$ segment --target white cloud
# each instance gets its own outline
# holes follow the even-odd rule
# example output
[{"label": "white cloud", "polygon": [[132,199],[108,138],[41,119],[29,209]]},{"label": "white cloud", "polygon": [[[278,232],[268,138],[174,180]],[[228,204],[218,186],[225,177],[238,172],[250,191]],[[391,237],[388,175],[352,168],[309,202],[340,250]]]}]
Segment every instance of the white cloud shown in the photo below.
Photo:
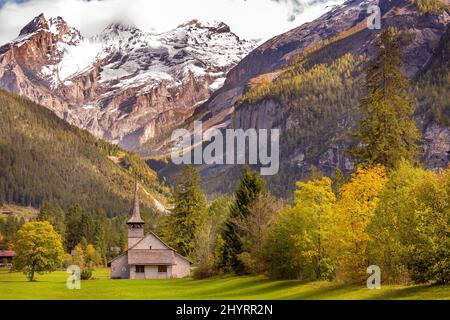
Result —
[{"label": "white cloud", "polygon": [[265,40],[314,19],[319,16],[325,11],[327,6],[342,3],[344,0],[94,0],[90,1],[78,0],[32,0],[23,3],[7,2],[0,11],[0,45],[16,37],[22,27],[36,16],[42,12],[48,17],[61,16],[72,26],[76,27],[86,36],[91,36],[97,34],[110,23],[119,21],[136,25],[144,30],[159,32],[171,29],[188,20],[195,19],[210,21],[214,20],[223,21],[228,24],[235,33],[244,38]]}]

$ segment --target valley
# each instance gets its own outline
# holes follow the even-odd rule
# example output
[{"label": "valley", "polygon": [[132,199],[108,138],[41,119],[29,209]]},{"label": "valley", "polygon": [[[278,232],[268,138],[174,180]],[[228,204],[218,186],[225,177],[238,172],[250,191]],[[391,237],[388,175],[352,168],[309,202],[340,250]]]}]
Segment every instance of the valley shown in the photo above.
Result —
[{"label": "valley", "polygon": [[[180,4],[165,13],[159,6],[157,19],[147,22],[151,5],[146,1],[134,6],[123,0],[75,1],[71,4],[87,15],[95,11],[99,19],[77,23],[77,14],[64,6],[54,8],[41,1],[0,1],[0,18],[7,22],[0,27],[17,35],[0,46],[0,269],[0,300],[18,299],[67,300],[193,299],[374,300],[449,299],[450,265],[450,0],[267,1],[251,15],[242,15],[254,2],[247,0],[222,0],[221,5],[240,5],[243,11],[205,12],[207,5],[196,8]],[[26,12],[18,24],[5,18],[4,12]],[[370,24],[374,11],[380,28]]]},{"label": "valley", "polygon": [[[177,129],[194,130],[194,121],[203,121],[205,129],[280,129],[282,142],[280,174],[291,182],[306,178],[312,165],[330,176],[337,168],[349,174],[354,165],[346,153],[353,141],[347,133],[354,129],[360,115],[357,105],[362,95],[363,67],[373,54],[377,31],[366,29],[366,7],[376,4],[374,0],[353,0],[333,7],[319,18],[273,38],[260,45],[240,38],[224,23],[210,23],[193,20],[163,34],[148,33],[130,25],[118,23],[110,25],[97,36],[86,38],[60,18],[50,18],[40,15],[23,28],[19,37],[0,48],[0,87],[24,96],[47,107],[64,120],[125,149],[137,152],[151,164],[155,164],[160,178],[172,183],[177,169],[168,158],[172,149],[171,133]],[[416,88],[422,86],[427,68],[437,68],[437,62],[447,49],[449,13],[445,10],[430,14],[417,10],[417,5],[406,0],[380,1],[382,24],[396,26],[403,35],[402,70]],[[440,93],[440,102],[436,101],[434,94],[414,89],[416,120],[423,136],[423,160],[429,168],[445,168],[449,161],[450,135],[448,128],[448,100],[445,92]],[[222,168],[216,165],[204,165],[200,167],[208,194],[230,193],[241,170],[237,167]],[[347,59],[353,59],[341,74],[333,74],[333,81],[320,82],[321,70],[332,68]],[[293,189],[277,178],[269,179],[272,190],[279,196],[289,197]],[[443,74],[440,79],[427,78],[427,85],[436,87],[436,81],[442,84]],[[233,180],[224,185],[218,178],[225,175]],[[302,78],[305,84],[291,86]]]},{"label": "valley", "polygon": [[195,20],[187,22],[164,34],[156,34],[144,32],[133,26],[119,23],[111,24],[99,36],[84,38],[79,31],[71,27],[60,17],[47,19],[42,13],[22,29],[18,38],[0,47],[0,86],[11,92],[26,96],[35,102],[45,106],[67,122],[87,130],[96,136],[132,151],[149,140],[156,138],[165,131],[178,125],[191,116],[196,106],[210,97],[211,93],[221,87],[229,69],[239,62],[255,45],[236,36],[225,23],[205,23]]}]

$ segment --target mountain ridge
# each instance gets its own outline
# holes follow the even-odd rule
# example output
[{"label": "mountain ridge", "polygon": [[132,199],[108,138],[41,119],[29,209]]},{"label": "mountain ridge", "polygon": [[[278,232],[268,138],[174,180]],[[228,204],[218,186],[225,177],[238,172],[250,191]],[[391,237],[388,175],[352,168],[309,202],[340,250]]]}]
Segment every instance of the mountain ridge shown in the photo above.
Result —
[{"label": "mountain ridge", "polygon": [[0,86],[11,92],[26,96],[32,100],[45,106],[70,123],[89,131],[98,137],[117,144],[129,150],[135,149],[144,142],[157,136],[160,130],[170,128],[190,116],[198,103],[208,99],[211,93],[220,88],[228,70],[254,47],[253,43],[241,39],[230,30],[229,26],[220,22],[206,23],[195,20],[182,24],[177,28],[161,34],[146,33],[135,27],[119,23],[111,24],[100,34],[91,38],[84,38],[79,31],[70,27],[61,17],[46,19],[42,13],[22,29],[18,38],[0,48]]},{"label": "mountain ridge", "polygon": [[[281,169],[279,175],[267,179],[277,195],[285,196],[291,193],[296,181],[307,178],[313,165],[330,177],[337,168],[348,174],[354,169],[354,164],[346,151],[352,143],[350,132],[354,131],[361,115],[357,107],[364,94],[364,66],[367,60],[374,56],[376,40],[381,31],[367,29],[367,7],[378,3],[371,0],[351,0],[333,9],[316,20],[273,38],[252,52],[230,71],[224,85],[206,102],[196,110],[196,119],[211,122],[210,126],[238,129],[271,129],[276,128],[281,130]],[[447,122],[442,119],[449,107],[449,98],[444,89],[449,86],[446,75],[446,65],[440,64],[442,77],[434,83],[430,80],[424,83],[416,78],[434,59],[448,30],[450,19],[448,7],[438,14],[422,13],[413,2],[401,0],[390,1],[380,0],[382,27],[393,26],[399,30],[399,40],[402,44],[402,72],[411,80],[411,93],[415,101],[416,112],[415,119],[424,138],[422,142],[424,150],[422,158],[424,165],[431,169],[447,167],[450,159],[450,129]],[[200,167],[209,193],[230,192],[239,176],[239,166],[227,169],[212,165]],[[174,168],[169,167],[159,171],[160,175],[170,176]],[[431,89],[424,92],[419,88],[425,86]],[[219,116],[225,113],[230,114],[226,119]],[[443,115],[440,119],[430,113]],[[346,65],[348,69],[342,70],[341,65]],[[191,124],[187,122],[186,127],[191,128]]]},{"label": "mountain ridge", "polygon": [[65,208],[78,203],[89,211],[103,210],[111,216],[128,214],[133,197],[135,178],[139,180],[145,189],[146,196],[142,198],[144,208],[156,215],[161,209],[161,202],[168,203],[169,192],[158,180],[154,171],[150,170],[139,157],[94,137],[87,132],[65,122],[44,107],[0,89],[0,133],[3,137],[0,141],[0,203],[12,203],[39,208],[46,199]]}]

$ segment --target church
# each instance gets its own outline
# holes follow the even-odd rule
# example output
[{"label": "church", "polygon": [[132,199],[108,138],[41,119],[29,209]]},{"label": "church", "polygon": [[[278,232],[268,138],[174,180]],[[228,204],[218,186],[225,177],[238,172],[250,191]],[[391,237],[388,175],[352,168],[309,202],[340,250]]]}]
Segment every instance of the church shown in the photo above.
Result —
[{"label": "church", "polygon": [[139,192],[139,186],[137,183],[134,199],[134,204],[131,218],[127,221],[128,231],[128,250],[110,262],[110,273],[112,279],[159,279],[182,278],[190,276],[191,262],[161,240],[157,235],[152,232],[148,235],[144,235],[144,222],[140,214],[138,190]]}]

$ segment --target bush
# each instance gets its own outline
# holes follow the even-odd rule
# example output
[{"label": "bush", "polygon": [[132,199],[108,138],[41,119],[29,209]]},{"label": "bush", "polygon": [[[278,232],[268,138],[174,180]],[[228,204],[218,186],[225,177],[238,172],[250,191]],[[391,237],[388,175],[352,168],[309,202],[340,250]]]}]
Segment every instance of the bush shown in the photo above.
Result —
[{"label": "bush", "polygon": [[201,265],[196,269],[195,269],[193,273],[193,277],[194,279],[199,280],[210,278],[215,276],[219,274],[219,270],[213,265],[212,264],[209,264],[205,265]]},{"label": "bush", "polygon": [[93,274],[92,270],[82,270],[80,276],[81,280],[90,280],[92,278],[92,274]]}]

